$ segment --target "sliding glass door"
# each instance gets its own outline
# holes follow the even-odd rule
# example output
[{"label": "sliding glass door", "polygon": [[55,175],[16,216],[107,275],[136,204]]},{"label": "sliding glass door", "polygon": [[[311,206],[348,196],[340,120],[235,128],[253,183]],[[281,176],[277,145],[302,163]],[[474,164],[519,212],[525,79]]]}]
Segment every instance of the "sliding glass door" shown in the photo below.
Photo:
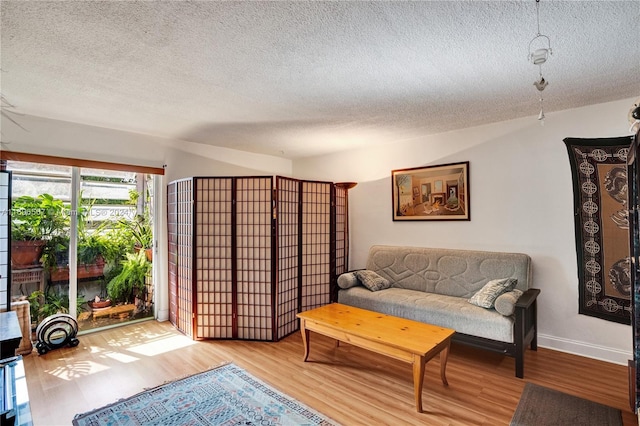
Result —
[{"label": "sliding glass door", "polygon": [[13,209],[12,228],[26,227],[31,223],[38,223],[39,235],[25,235],[24,239],[41,238],[44,242],[39,258],[19,266],[12,255],[13,275],[10,296],[28,298],[32,304],[32,323],[36,324],[46,316],[59,312],[68,313],[77,318],[81,332],[154,316],[154,289],[152,277],[154,240],[153,229],[153,199],[154,195],[153,176],[141,173],[8,161],[8,169],[13,170]]}]

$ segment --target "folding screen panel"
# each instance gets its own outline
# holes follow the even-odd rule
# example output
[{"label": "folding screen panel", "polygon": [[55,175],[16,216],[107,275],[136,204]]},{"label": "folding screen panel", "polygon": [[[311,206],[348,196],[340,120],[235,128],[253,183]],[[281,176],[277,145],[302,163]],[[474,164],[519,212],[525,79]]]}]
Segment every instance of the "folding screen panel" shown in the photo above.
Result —
[{"label": "folding screen panel", "polygon": [[273,340],[273,314],[274,300],[272,269],[272,260],[276,259],[272,252],[273,182],[272,177],[257,177],[253,178],[236,178],[236,236],[237,324],[237,338],[255,340]]},{"label": "folding screen panel", "polygon": [[299,311],[299,299],[298,295],[300,291],[299,274],[301,259],[299,255],[300,251],[300,229],[301,223],[299,216],[301,211],[300,204],[301,182],[290,178],[277,177],[276,181],[277,211],[277,218],[276,227],[278,249],[277,266],[277,338],[279,339],[292,333],[298,329],[296,315]]},{"label": "folding screen panel", "polygon": [[[326,182],[311,182],[279,177],[274,177],[254,177],[199,177],[173,182],[168,186],[170,277],[170,318],[177,328],[194,338],[235,338],[253,340],[277,340],[290,334],[298,329],[297,313],[332,301],[332,286],[335,282],[336,262],[336,210],[332,201],[336,196],[333,184]],[[342,256],[346,248],[343,234],[341,238]],[[340,259],[341,268],[346,267],[345,259]]]},{"label": "folding screen panel", "polygon": [[335,250],[336,268],[335,275],[338,276],[348,270],[348,254],[349,250],[348,231],[348,215],[347,206],[348,188],[337,184],[335,186],[335,212],[334,216],[335,220],[335,231],[333,234],[335,238]]},{"label": "folding screen panel", "polygon": [[169,304],[169,320],[179,330],[189,336],[193,337],[193,288],[192,281],[193,269],[193,209],[192,204],[193,196],[192,179],[187,179],[170,183],[167,188],[167,208],[168,244]]},{"label": "folding screen panel", "polygon": [[177,208],[177,182],[173,182],[167,185],[167,233],[168,255],[168,273],[169,295],[169,320],[175,327],[184,332],[177,324],[177,312],[178,308],[177,297],[177,270],[178,266],[177,253],[177,235],[178,231]]},{"label": "folding screen panel", "polygon": [[194,338],[234,338],[233,314],[234,310],[234,275],[232,246],[234,237],[233,192],[234,178],[194,178],[195,196],[194,204],[195,212],[194,236],[195,248],[194,258],[195,278],[195,312],[196,332]]},{"label": "folding screen panel", "polygon": [[325,182],[314,182],[302,181],[302,209],[301,220],[302,224],[301,241],[301,251],[302,267],[301,272],[302,282],[300,311],[304,311],[330,303],[331,296],[330,287],[332,272],[335,268],[335,260],[332,255],[331,238],[332,229],[331,224],[331,199],[333,184]]},{"label": "folding screen panel", "polygon": [[5,171],[0,171],[0,311],[6,311],[10,310],[10,277],[11,273],[10,268],[10,201],[11,189],[10,185],[11,181],[11,172]]}]

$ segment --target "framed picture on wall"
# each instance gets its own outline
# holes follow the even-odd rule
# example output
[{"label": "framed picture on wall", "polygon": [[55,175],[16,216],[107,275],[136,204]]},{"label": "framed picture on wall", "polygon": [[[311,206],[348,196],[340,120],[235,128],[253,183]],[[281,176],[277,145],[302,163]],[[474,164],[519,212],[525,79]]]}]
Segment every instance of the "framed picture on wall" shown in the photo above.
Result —
[{"label": "framed picture on wall", "polygon": [[393,221],[434,220],[470,220],[469,189],[469,162],[461,162],[432,166],[392,170],[392,199]]}]

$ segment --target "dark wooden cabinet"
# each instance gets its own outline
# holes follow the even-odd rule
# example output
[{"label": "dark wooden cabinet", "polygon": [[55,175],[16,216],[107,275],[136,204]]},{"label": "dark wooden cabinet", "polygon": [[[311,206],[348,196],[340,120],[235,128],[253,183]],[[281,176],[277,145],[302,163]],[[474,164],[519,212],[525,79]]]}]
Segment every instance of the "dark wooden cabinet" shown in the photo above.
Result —
[{"label": "dark wooden cabinet", "polygon": [[15,311],[9,311],[5,312],[0,312],[0,359],[10,358],[16,356],[16,349],[20,346],[20,342],[22,338],[22,332],[18,318]]},{"label": "dark wooden cabinet", "polygon": [[27,386],[25,369],[23,363],[22,356],[18,356],[0,360],[0,424],[4,425],[19,426],[32,426],[33,422],[30,407],[30,403]]}]

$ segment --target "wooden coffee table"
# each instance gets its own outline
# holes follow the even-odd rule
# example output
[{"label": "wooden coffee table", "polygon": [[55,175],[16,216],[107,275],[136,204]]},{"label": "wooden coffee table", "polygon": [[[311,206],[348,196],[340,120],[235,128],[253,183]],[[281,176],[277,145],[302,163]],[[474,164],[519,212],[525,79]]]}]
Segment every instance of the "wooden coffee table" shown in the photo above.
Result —
[{"label": "wooden coffee table", "polygon": [[448,385],[445,373],[451,338],[456,330],[440,327],[336,303],[334,303],[296,314],[301,321],[301,330],[304,347],[304,358],[306,362],[309,354],[309,332],[311,331],[409,363],[413,365],[414,394],[417,412],[422,412],[422,393],[425,363],[440,353],[440,371],[443,384]]}]

